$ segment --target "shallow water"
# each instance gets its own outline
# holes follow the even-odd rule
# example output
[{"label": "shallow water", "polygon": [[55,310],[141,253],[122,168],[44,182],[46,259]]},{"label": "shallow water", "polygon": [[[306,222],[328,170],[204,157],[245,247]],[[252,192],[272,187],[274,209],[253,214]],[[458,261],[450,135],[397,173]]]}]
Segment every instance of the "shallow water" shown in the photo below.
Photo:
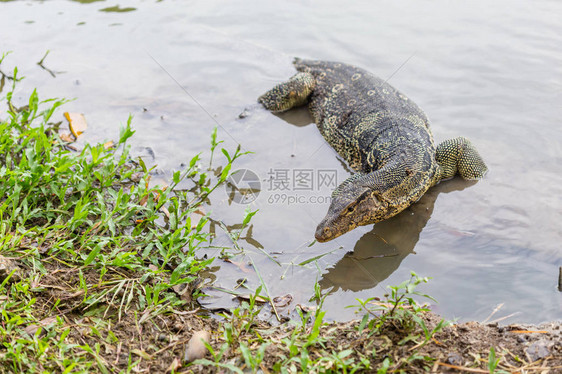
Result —
[{"label": "shallow water", "polygon": [[[401,283],[412,270],[434,279],[421,290],[440,301],[432,307],[447,318],[485,320],[499,303],[504,305],[491,319],[509,316],[507,322],[541,322],[562,316],[562,294],[556,290],[558,269],[562,264],[562,166],[562,104],[562,4],[554,1],[520,2],[476,1],[465,4],[442,1],[411,1],[354,2],[342,8],[341,2],[266,2],[260,1],[138,2],[133,9],[107,2],[21,1],[0,3],[0,49],[15,51],[0,68],[6,72],[16,64],[27,78],[20,86],[21,99],[35,86],[42,97],[76,97],[65,109],[84,113],[90,126],[84,140],[91,142],[117,137],[119,127],[132,112],[136,131],[134,150],[148,162],[156,164],[165,177],[196,153],[207,150],[211,129],[217,124],[226,148],[233,149],[237,143],[254,154],[244,157],[237,167],[252,170],[261,180],[261,192],[250,208],[260,210],[252,221],[251,238],[241,240],[247,255],[233,259],[247,264],[251,258],[273,296],[293,295],[289,310],[301,303],[309,304],[316,279],[324,290],[333,288],[325,303],[329,319],[352,319],[355,299],[383,295],[386,285]],[[460,135],[470,138],[491,168],[486,178],[475,184],[456,180],[441,183],[405,212],[385,222],[356,229],[332,242],[311,244],[316,226],[326,212],[334,177],[341,183],[350,173],[318,133],[305,109],[276,116],[254,105],[257,96],[293,74],[292,56],[341,61],[359,65],[387,80],[426,110],[437,142]],[[241,267],[217,260],[216,285],[232,289],[239,278],[247,278],[252,289],[260,283],[252,266]],[[210,209],[229,226],[240,222],[246,205],[230,203],[226,192],[217,193]],[[211,307],[232,306],[231,296],[215,291],[206,302]],[[217,225],[214,246],[231,245]],[[53,74],[35,64],[50,50],[44,64]],[[209,255],[218,255],[219,249],[207,249]],[[257,247],[276,258],[279,266]],[[320,255],[318,261],[297,265]],[[247,107],[247,118],[237,117]]]}]

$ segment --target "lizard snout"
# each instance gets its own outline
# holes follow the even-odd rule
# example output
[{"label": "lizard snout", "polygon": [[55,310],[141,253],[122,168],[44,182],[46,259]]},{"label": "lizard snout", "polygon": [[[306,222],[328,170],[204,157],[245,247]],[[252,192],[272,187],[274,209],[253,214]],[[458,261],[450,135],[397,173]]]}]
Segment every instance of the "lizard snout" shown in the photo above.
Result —
[{"label": "lizard snout", "polygon": [[322,224],[325,222],[321,222],[318,226],[316,231],[315,234],[315,238],[320,242],[324,242],[329,241],[332,237],[332,230],[328,227]]}]

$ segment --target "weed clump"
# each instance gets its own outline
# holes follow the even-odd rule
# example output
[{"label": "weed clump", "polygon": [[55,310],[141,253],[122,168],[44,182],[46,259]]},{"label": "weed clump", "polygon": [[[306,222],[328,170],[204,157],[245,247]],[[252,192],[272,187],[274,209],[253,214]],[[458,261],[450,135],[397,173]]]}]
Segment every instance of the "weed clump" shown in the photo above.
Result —
[{"label": "weed clump", "polygon": [[[192,215],[214,190],[225,181],[235,160],[243,154],[238,148],[233,154],[222,148],[227,159],[225,164],[208,173],[199,169],[200,155],[193,157],[184,170],[175,172],[169,186],[150,186],[150,171],[141,159],[132,160],[127,142],[133,135],[130,118],[120,132],[119,138],[112,147],[102,144],[86,145],[79,151],[59,136],[59,123],[53,121],[56,110],[67,101],[63,99],[41,100],[34,89],[24,106],[17,107],[13,99],[19,77],[16,67],[11,76],[2,73],[3,82],[11,80],[11,87],[2,99],[8,111],[0,118],[0,259],[6,265],[0,275],[0,372],[81,371],[93,368],[106,373],[124,365],[132,370],[138,357],[147,356],[140,341],[123,345],[121,338],[135,330],[140,333],[141,326],[163,315],[188,311],[196,308],[198,273],[209,266],[213,258],[200,258],[196,251],[209,237],[204,230],[208,217],[192,223]],[[162,324],[154,322],[156,335],[167,330],[167,321]],[[107,361],[99,350],[115,354],[115,362]],[[218,144],[214,130],[211,147],[213,151]],[[119,324],[129,326],[122,331],[114,329]]]}]

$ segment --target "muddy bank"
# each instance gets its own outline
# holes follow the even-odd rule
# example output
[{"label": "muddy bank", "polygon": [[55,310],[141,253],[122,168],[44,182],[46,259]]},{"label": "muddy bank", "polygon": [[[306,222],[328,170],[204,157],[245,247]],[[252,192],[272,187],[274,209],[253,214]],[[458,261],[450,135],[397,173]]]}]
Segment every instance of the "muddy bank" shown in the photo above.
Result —
[{"label": "muddy bank", "polygon": [[[515,324],[504,326],[471,322],[447,326],[433,336],[427,344],[421,345],[418,338],[424,334],[421,328],[407,333],[392,323],[383,326],[380,334],[371,335],[369,330],[358,331],[360,321],[326,323],[319,327],[318,333],[311,342],[315,327],[285,323],[275,327],[263,322],[256,322],[245,331],[244,324],[253,322],[239,320],[235,322],[230,319],[220,322],[215,319],[186,313],[170,315],[171,319],[143,323],[138,327],[131,321],[120,326],[119,331],[128,342],[121,347],[121,352],[105,352],[106,360],[115,363],[114,369],[126,367],[128,352],[139,355],[143,347],[146,354],[140,367],[155,373],[166,372],[188,373],[229,372],[235,367],[247,372],[303,372],[303,362],[311,372],[343,372],[342,368],[364,372],[393,372],[420,373],[424,372],[453,373],[487,373],[491,372],[550,373],[562,372],[562,325],[560,321],[537,325],[523,325]],[[189,364],[184,361],[187,343],[194,333],[203,330],[210,331],[210,343],[216,357],[206,352],[206,364]],[[423,319],[428,329],[433,329],[442,318],[432,313],[424,313]],[[254,357],[256,366],[252,368],[248,357]],[[238,335],[230,343],[228,334]],[[301,351],[296,355],[290,351],[295,348]]]}]

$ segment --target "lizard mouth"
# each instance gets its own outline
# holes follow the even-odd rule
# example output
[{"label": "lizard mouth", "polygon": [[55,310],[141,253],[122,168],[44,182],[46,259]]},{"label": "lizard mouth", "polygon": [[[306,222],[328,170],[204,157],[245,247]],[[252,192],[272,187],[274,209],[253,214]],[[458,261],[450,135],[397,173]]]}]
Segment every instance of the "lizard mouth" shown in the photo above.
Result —
[{"label": "lizard mouth", "polygon": [[327,242],[332,240],[338,236],[340,235],[330,237],[326,236],[322,236],[322,235],[315,234],[315,237],[318,242],[322,243]]},{"label": "lizard mouth", "polygon": [[318,242],[327,242],[332,240],[342,235],[356,227],[356,225],[350,225],[343,230],[333,227],[333,223],[325,220],[318,225],[315,233],[315,237]]},{"label": "lizard mouth", "polygon": [[315,237],[318,242],[326,242],[334,238],[335,231],[331,228],[330,222],[329,222],[325,218],[323,221],[318,224],[315,234]]},{"label": "lizard mouth", "polygon": [[326,242],[332,239],[332,236],[330,230],[327,228],[324,229],[320,227],[318,227],[315,233],[315,237],[318,242]]}]

